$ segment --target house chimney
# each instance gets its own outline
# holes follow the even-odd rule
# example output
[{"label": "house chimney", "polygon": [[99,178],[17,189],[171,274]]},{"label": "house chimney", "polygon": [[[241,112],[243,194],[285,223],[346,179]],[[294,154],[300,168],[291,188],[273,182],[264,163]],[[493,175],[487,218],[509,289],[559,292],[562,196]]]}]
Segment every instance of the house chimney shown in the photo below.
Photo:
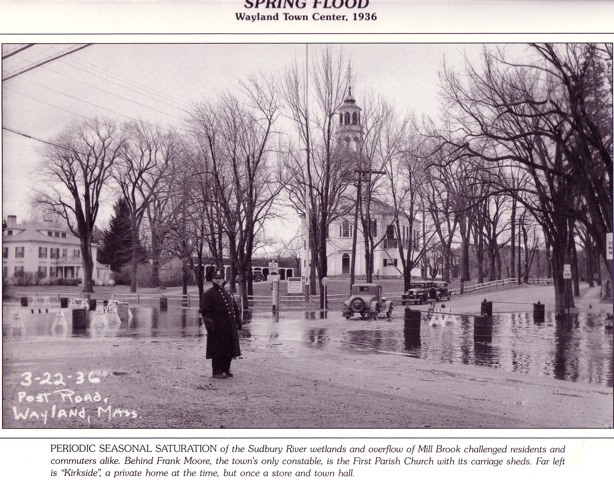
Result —
[{"label": "house chimney", "polygon": [[15,215],[8,215],[7,218],[7,226],[13,226],[17,224],[17,216]]}]

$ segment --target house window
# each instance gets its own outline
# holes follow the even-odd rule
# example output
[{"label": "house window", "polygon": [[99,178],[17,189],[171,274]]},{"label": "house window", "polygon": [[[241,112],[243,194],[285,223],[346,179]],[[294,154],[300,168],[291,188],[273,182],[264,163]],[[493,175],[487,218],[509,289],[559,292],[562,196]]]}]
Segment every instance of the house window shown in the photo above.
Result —
[{"label": "house window", "polygon": [[2,271],[3,278],[5,278],[6,279],[8,275],[8,268],[5,266],[3,266]]},{"label": "house window", "polygon": [[25,247],[16,247],[15,250],[15,258],[24,258],[25,251]]},{"label": "house window", "polygon": [[58,259],[59,257],[59,248],[50,248],[50,258],[53,259]]},{"label": "house window", "polygon": [[396,267],[397,265],[397,259],[392,259],[384,258],[383,261],[383,265],[384,267],[391,266]]},{"label": "house window", "polygon": [[415,248],[419,248],[420,246],[418,231],[416,230],[414,230],[413,234],[413,247]]},{"label": "house window", "polygon": [[76,258],[80,258],[80,253],[81,253],[79,249],[77,249],[73,251],[73,256]]},{"label": "house window", "polygon": [[60,237],[60,232],[55,232],[55,237]]},{"label": "house window", "polygon": [[62,238],[66,238],[67,234],[64,232],[62,232],[61,235]]},{"label": "house window", "polygon": [[63,259],[67,258],[67,249],[65,248],[63,249],[62,250],[62,258],[65,258]]},{"label": "house window", "polygon": [[41,278],[45,278],[47,275],[47,267],[45,266],[39,266],[38,269],[38,277]]},{"label": "house window", "polygon": [[39,258],[47,258],[47,248],[45,247],[39,247]]},{"label": "house window", "polygon": [[53,266],[49,268],[49,277],[52,278],[56,278],[57,276],[57,267],[53,267]]},{"label": "house window", "polygon": [[24,266],[16,266],[15,269],[15,275],[18,276],[23,274],[24,272]]},{"label": "house window", "polygon": [[13,231],[12,230],[8,230],[7,232],[7,236],[8,234],[9,236],[13,235]]},{"label": "house window", "polygon": [[3,247],[3,258],[8,258],[8,247]]},{"label": "house window", "polygon": [[343,238],[351,238],[352,234],[351,223],[347,220],[343,220],[342,224],[340,226],[340,237]]},{"label": "house window", "polygon": [[53,232],[52,231],[48,231],[47,234],[50,238],[51,237],[53,236]]}]

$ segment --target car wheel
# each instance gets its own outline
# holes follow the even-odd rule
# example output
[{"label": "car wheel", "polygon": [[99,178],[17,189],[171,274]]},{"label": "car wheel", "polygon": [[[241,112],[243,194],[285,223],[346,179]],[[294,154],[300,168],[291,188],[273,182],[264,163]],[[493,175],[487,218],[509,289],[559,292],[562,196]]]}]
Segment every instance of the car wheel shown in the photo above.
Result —
[{"label": "car wheel", "polygon": [[360,312],[364,310],[365,305],[364,301],[360,298],[356,298],[352,300],[350,304],[350,308],[355,312]]},{"label": "car wheel", "polygon": [[391,305],[388,310],[387,313],[387,317],[390,318],[392,316],[393,306]]}]

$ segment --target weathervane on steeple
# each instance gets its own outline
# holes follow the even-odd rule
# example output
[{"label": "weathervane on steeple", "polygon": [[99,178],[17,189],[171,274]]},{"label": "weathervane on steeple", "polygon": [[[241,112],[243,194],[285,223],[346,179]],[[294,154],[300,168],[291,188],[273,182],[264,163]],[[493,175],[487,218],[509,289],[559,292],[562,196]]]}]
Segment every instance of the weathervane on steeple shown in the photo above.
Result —
[{"label": "weathervane on steeple", "polygon": [[351,63],[349,63],[348,66],[348,79],[347,77],[349,95],[351,96],[352,95],[351,78]]}]

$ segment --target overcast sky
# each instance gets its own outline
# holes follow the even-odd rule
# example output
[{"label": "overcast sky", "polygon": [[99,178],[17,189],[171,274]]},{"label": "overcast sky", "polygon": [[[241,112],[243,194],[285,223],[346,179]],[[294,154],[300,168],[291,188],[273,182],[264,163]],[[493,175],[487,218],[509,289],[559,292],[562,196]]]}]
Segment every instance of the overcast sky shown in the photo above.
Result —
[{"label": "overcast sky", "polygon": [[[114,117],[120,121],[138,119],[154,124],[180,126],[191,104],[224,91],[234,91],[247,75],[260,72],[277,75],[295,61],[303,66],[306,53],[306,44],[96,44],[3,82],[3,126],[42,140],[51,140],[72,122],[94,117]],[[333,51],[341,51],[352,61],[352,72],[356,79],[352,92],[360,105],[362,92],[372,90],[396,106],[398,113],[437,114],[438,75],[444,56],[448,64],[459,67],[465,54],[475,56],[481,49],[482,45],[445,44],[334,44]],[[21,219],[31,216],[29,202],[43,143],[3,130],[3,216],[14,214]],[[70,45],[40,44],[11,56],[3,62],[3,79],[32,65],[74,47]],[[112,209],[113,198],[109,198],[97,223],[104,229]],[[18,45],[4,44],[3,56],[18,49]],[[317,54],[322,45],[309,45],[309,55]],[[290,218],[288,222],[289,236],[297,224]]]}]

